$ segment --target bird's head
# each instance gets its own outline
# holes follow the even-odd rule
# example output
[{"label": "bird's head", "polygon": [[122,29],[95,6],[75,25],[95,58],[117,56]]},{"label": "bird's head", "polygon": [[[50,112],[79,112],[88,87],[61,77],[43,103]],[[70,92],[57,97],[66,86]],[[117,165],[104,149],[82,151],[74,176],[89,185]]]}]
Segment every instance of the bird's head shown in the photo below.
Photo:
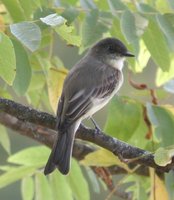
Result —
[{"label": "bird's head", "polygon": [[123,67],[123,63],[126,57],[134,57],[134,55],[129,52],[124,44],[119,40],[115,38],[106,38],[102,40],[101,40],[93,46],[90,50],[90,54],[92,54],[96,58],[112,66],[113,67],[117,68],[121,68]]}]

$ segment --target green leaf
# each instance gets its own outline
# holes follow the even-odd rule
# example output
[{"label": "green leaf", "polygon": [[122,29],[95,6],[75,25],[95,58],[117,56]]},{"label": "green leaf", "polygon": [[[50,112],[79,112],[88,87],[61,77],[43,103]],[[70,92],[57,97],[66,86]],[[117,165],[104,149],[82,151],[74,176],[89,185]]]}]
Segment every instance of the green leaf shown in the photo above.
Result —
[{"label": "green leaf", "polygon": [[167,14],[163,15],[160,14],[156,15],[156,18],[159,25],[161,29],[165,35],[168,41],[168,43],[172,50],[174,51],[174,39],[173,41],[174,35],[174,27],[173,29],[174,23],[174,15],[172,14]]},{"label": "green leaf", "polygon": [[131,174],[129,175],[124,178],[123,183],[127,183],[131,184],[126,190],[126,192],[131,192],[133,197],[133,199],[140,200],[147,200],[148,198],[147,190],[148,191],[149,191],[150,185],[150,181],[149,177],[146,177],[140,176],[136,174]]},{"label": "green leaf", "polygon": [[22,23],[18,23],[10,25],[10,29],[12,34],[25,46],[31,51],[33,52],[37,50],[39,47],[41,40],[41,32],[39,26],[38,27],[35,23],[29,22],[20,22]]},{"label": "green leaf", "polygon": [[[8,92],[10,91],[6,91],[8,90],[4,87],[5,88],[0,88],[0,96],[7,99],[12,99],[12,95]],[[1,87],[2,87],[2,86],[1,85]]]},{"label": "green leaf", "polygon": [[0,165],[0,170],[4,171],[6,171],[4,172],[9,171],[17,168],[11,165]]},{"label": "green leaf", "polygon": [[148,27],[144,33],[143,35],[143,39],[145,43],[147,48],[149,51],[151,55],[153,60],[154,60],[157,65],[158,66],[164,71],[168,71],[170,67],[170,59],[169,55],[170,53],[166,44],[165,41],[164,37],[160,29],[157,25],[155,21],[150,19]]},{"label": "green leaf", "polygon": [[174,57],[172,57],[171,60],[170,68],[168,72],[165,72],[160,69],[160,68],[157,70],[156,83],[157,86],[161,86],[163,84],[167,82],[174,77],[174,66],[173,68],[174,64]]},{"label": "green leaf", "polygon": [[127,8],[124,3],[123,4],[121,0],[108,0],[108,3],[111,11],[113,15],[115,15],[120,14],[118,13],[124,10],[127,9]]},{"label": "green leaf", "polygon": [[39,7],[40,7],[40,0],[17,0],[20,2],[20,6],[21,6],[25,15],[27,19],[30,19],[33,13],[33,11]]},{"label": "green leaf", "polygon": [[45,89],[46,82],[45,75],[40,71],[35,71],[32,73],[32,77],[29,88],[28,87],[27,98],[28,102],[33,105],[33,106],[38,108],[38,106],[42,103],[44,94],[46,91],[46,87]]},{"label": "green leaf", "polygon": [[100,149],[86,155],[84,159],[80,161],[81,164],[87,166],[92,166],[103,167],[107,167],[115,165],[117,165],[127,170],[128,172],[129,170],[129,169],[126,164],[120,161],[118,157],[117,157],[111,152],[103,148],[100,148]]},{"label": "green leaf", "polygon": [[168,0],[169,3],[172,9],[174,9],[174,1],[172,0]]},{"label": "green leaf", "polygon": [[58,34],[59,35],[69,44],[76,46],[80,46],[81,44],[81,40],[80,36],[76,35],[75,36],[74,30],[75,30],[73,26],[69,26],[65,24],[67,23],[64,23],[64,24],[60,26],[55,28],[55,30]]},{"label": "green leaf", "polygon": [[35,179],[35,186],[36,184],[35,192],[36,190],[35,195],[35,200],[52,200],[53,198],[51,191],[51,188],[48,182],[48,180],[46,176],[42,173],[38,172],[37,174],[36,172]]},{"label": "green leaf", "polygon": [[[96,1],[95,2],[96,5],[98,9],[99,10],[106,12],[104,11],[108,12],[109,9],[109,5],[107,1],[108,0],[103,1],[98,0]],[[112,15],[110,12],[108,13]]]},{"label": "green leaf", "polygon": [[[126,97],[116,97],[114,98],[113,98],[109,106],[109,111],[107,119],[105,126],[104,131],[113,136],[117,138],[122,140],[127,141],[133,137],[133,134],[137,134],[137,131],[141,131],[142,135],[144,133],[145,134],[146,133],[146,129],[144,124],[143,113],[142,105],[139,103],[133,100]],[[139,140],[135,138],[134,145],[136,142],[137,146],[139,144]],[[142,136],[140,133],[141,137],[143,137]]]},{"label": "green leaf", "polygon": [[16,153],[12,155],[8,158],[8,162],[21,165],[29,166],[33,166],[40,167],[44,165],[50,153],[50,151],[47,147],[43,146],[37,146],[35,147],[30,147]]},{"label": "green leaf", "polygon": [[168,13],[172,11],[170,8],[168,1],[169,0],[165,1],[161,0],[156,0],[155,2],[155,6],[158,11],[158,12],[163,13]]},{"label": "green leaf", "polygon": [[0,125],[0,143],[4,149],[9,155],[11,151],[10,145],[10,141],[8,135],[6,131],[6,128],[4,126]]},{"label": "green leaf", "polygon": [[21,6],[18,0],[12,0],[14,1],[8,0],[2,0],[2,2],[6,7],[10,14],[13,20],[16,22],[25,20],[25,15],[24,11]]},{"label": "green leaf", "polygon": [[129,43],[128,45],[127,41],[124,36],[121,30],[121,24],[120,19],[119,19],[115,17],[113,21],[113,24],[110,30],[111,34],[116,37],[119,38],[129,49]]},{"label": "green leaf", "polygon": [[37,90],[42,90],[46,82],[44,73],[43,72],[39,70],[34,70],[36,71],[32,71],[32,75],[30,83],[28,90],[29,91],[33,91],[38,92],[36,91],[40,92]]},{"label": "green leaf", "polygon": [[13,45],[11,41],[4,33],[0,33],[0,75],[4,81],[5,80],[9,85],[12,85],[13,81],[15,77],[16,71],[15,73],[16,67],[16,65],[15,54]]},{"label": "green leaf", "polygon": [[68,180],[73,193],[75,197],[75,199],[80,200],[89,200],[90,198],[89,194],[89,190],[87,182],[83,175],[79,165],[73,158],[72,160],[72,164],[70,173],[67,177],[67,181]]},{"label": "green leaf", "polygon": [[82,43],[84,47],[85,48],[89,47],[92,44],[97,41],[102,37],[103,33],[107,31],[107,27],[101,22],[99,20],[99,14],[97,10],[91,10],[87,15],[82,25]]},{"label": "green leaf", "polygon": [[68,24],[70,24],[79,16],[80,12],[76,7],[68,7],[70,8],[66,8],[62,14],[61,12],[61,16],[65,18],[66,19]]},{"label": "green leaf", "polygon": [[54,27],[55,26],[59,26],[64,24],[66,20],[61,16],[60,16],[55,13],[53,14],[51,14],[45,17],[39,19],[41,20],[41,21],[46,24]]},{"label": "green leaf", "polygon": [[95,9],[96,7],[96,6],[93,0],[81,0],[80,3],[81,7],[88,10],[88,9],[92,10],[90,9]]},{"label": "green leaf", "polygon": [[164,174],[165,178],[165,184],[168,192],[169,198],[170,200],[174,199],[174,186],[173,182],[174,178],[174,171],[172,170],[168,171],[170,172]]},{"label": "green leaf", "polygon": [[[150,173],[151,185],[152,185],[151,188],[150,195],[150,199],[154,199],[152,198],[154,197],[159,200],[168,200],[168,195],[167,190],[164,184],[164,181],[157,175],[156,174],[154,169],[153,168],[149,168]],[[155,190],[154,188],[155,185]]]},{"label": "green leaf", "polygon": [[24,177],[30,175],[36,171],[36,168],[35,167],[27,166],[21,166],[23,167],[18,167],[15,169],[11,169],[13,170],[7,171],[8,172],[2,174],[1,176],[0,174],[0,188],[2,188],[9,185],[14,182],[19,180]]},{"label": "green leaf", "polygon": [[[64,0],[64,3],[68,4],[69,6],[69,4],[73,6],[75,6],[78,1],[79,0]],[[57,6],[60,6],[59,2],[60,3],[59,1],[55,1],[55,5],[57,2]]]},{"label": "green leaf", "polygon": [[18,95],[24,95],[26,92],[29,86],[31,78],[31,69],[28,56],[25,50],[22,45],[18,42],[14,40],[13,39],[14,50],[15,48],[16,62],[16,74],[15,79],[13,83],[13,87],[15,91]]},{"label": "green leaf", "polygon": [[147,13],[148,15],[148,13],[152,14],[153,12],[153,14],[157,13],[157,10],[153,7],[150,6],[150,5],[143,3],[139,3],[137,7],[139,11],[143,13]]},{"label": "green leaf", "polygon": [[53,199],[58,199],[73,200],[74,198],[73,199],[73,194],[71,188],[68,183],[66,176],[64,176],[58,172],[57,170],[55,171],[51,174],[49,176],[50,180],[49,183],[52,191],[53,197]]},{"label": "green leaf", "polygon": [[135,65],[132,65],[133,70],[136,72],[142,72],[145,67],[147,66],[150,56],[150,54],[145,45],[143,40],[139,40],[139,52],[136,60]]},{"label": "green leaf", "polygon": [[148,19],[144,17],[143,18],[140,14],[134,13],[135,22],[136,30],[136,35],[139,37],[143,34],[145,30],[148,25]]},{"label": "green leaf", "polygon": [[143,112],[138,126],[137,127],[137,128],[130,139],[129,138],[128,143],[132,144],[134,146],[141,148],[145,148],[148,143],[148,139],[147,141],[146,136],[148,132],[147,124],[146,126],[144,119],[143,121]]},{"label": "green leaf", "polygon": [[166,165],[171,163],[172,162],[172,158],[174,155],[174,146],[170,147],[169,147],[165,149],[161,147],[162,148],[157,149],[154,155],[154,160],[157,165],[162,166],[166,166]]},{"label": "green leaf", "polygon": [[149,104],[147,104],[147,111],[148,117],[154,128],[154,133],[156,137],[160,143],[160,146],[164,147],[168,146],[173,145],[174,137],[173,131],[174,129],[174,116],[170,111],[170,110],[164,107],[160,106],[156,106]]},{"label": "green leaf", "polygon": [[124,35],[128,42],[131,43],[136,40],[137,40],[136,30],[135,19],[134,15],[128,10],[125,10],[122,15],[121,20],[121,28]]},{"label": "green leaf", "polygon": [[67,69],[63,67],[59,67],[58,69],[56,68],[50,68],[48,72],[48,76],[47,81],[48,93],[51,107],[56,115],[57,109],[57,103],[62,91],[63,85],[64,80],[68,72],[68,70]]},{"label": "green leaf", "polygon": [[169,92],[174,94],[174,80],[173,79],[169,81],[164,85],[164,89]]},{"label": "green leaf", "polygon": [[[53,32],[51,28],[45,28],[42,32],[42,38],[41,43],[39,48],[41,49],[48,48],[48,47],[51,43],[53,40]],[[48,53],[47,55],[49,56]]]},{"label": "green leaf", "polygon": [[28,176],[24,178],[23,177],[22,182],[21,188],[22,198],[24,200],[33,200],[34,194],[34,185],[33,178],[30,176]]},{"label": "green leaf", "polygon": [[88,175],[88,177],[90,181],[89,185],[91,185],[94,191],[95,192],[99,194],[100,192],[100,188],[99,181],[100,181],[94,171],[89,167],[85,167],[86,171]]}]

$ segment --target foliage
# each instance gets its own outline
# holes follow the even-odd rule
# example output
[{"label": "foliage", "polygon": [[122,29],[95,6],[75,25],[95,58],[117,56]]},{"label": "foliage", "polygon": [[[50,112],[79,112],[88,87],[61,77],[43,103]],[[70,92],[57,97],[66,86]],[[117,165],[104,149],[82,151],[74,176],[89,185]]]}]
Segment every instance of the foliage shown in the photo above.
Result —
[{"label": "foliage", "polygon": [[[24,98],[27,103],[34,107],[51,112],[56,112],[57,100],[60,94],[63,82],[68,70],[59,57],[54,52],[54,43],[58,38],[68,45],[78,47],[80,54],[102,37],[112,36],[121,39],[131,52],[135,53],[136,59],[128,60],[128,69],[139,77],[145,68],[155,68],[155,74],[148,75],[154,77],[155,84],[153,89],[149,88],[148,81],[144,84],[138,84],[129,79],[130,85],[134,87],[132,96],[122,96],[112,99],[104,129],[109,134],[141,148],[156,152],[155,157],[158,164],[164,165],[171,162],[173,151],[174,108],[168,100],[174,92],[174,43],[174,5],[173,0],[164,1],[160,0],[129,1],[123,0],[61,0],[0,0],[0,96],[17,100]],[[86,200],[90,199],[90,184],[95,188],[99,188],[96,192],[100,193],[99,182],[93,173],[93,179],[90,183],[91,177],[86,166],[85,176],[77,162],[73,160],[70,176],[64,177],[57,172],[45,178],[41,172],[50,152],[47,148],[38,146],[22,150],[15,154],[9,155],[7,166],[1,165],[0,187],[6,187],[17,180],[21,180],[21,192],[23,200],[38,199],[69,199]],[[127,170],[128,174],[120,179],[120,185],[127,183],[127,190],[133,193],[133,199],[154,199],[155,193],[152,188],[156,184],[158,191],[163,191],[163,195],[157,195],[158,200],[166,198],[173,199],[173,172],[165,176],[165,181],[160,180],[158,176],[155,183],[152,170],[149,178],[136,175],[111,155],[105,152],[102,159],[94,160],[102,166],[108,166],[108,163],[115,164]],[[10,141],[4,127],[0,126],[0,143],[7,153],[10,154]],[[87,157],[80,163],[91,167],[92,160],[104,150],[100,150]],[[158,102],[163,102],[168,105],[161,104]],[[109,157],[107,162],[104,157]]]}]

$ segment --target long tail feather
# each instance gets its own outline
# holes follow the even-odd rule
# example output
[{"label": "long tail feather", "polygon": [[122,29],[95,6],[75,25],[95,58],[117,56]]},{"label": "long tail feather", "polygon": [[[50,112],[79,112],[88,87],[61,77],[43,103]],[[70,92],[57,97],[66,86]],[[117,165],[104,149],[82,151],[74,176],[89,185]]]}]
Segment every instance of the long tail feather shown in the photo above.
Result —
[{"label": "long tail feather", "polygon": [[61,173],[66,175],[69,172],[70,168],[70,162],[74,140],[75,133],[73,127],[70,127],[64,132],[63,133],[59,132],[59,136],[54,146],[47,163],[45,167],[44,174],[46,175],[52,172],[57,167]]}]

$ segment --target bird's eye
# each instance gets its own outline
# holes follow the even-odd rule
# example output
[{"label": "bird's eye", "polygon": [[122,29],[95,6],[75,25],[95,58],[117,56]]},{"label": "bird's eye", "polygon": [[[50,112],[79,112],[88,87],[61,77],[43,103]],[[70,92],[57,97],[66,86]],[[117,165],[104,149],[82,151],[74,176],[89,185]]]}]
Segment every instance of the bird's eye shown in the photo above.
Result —
[{"label": "bird's eye", "polygon": [[108,49],[109,52],[111,53],[115,53],[115,48],[113,46],[109,46]]}]

